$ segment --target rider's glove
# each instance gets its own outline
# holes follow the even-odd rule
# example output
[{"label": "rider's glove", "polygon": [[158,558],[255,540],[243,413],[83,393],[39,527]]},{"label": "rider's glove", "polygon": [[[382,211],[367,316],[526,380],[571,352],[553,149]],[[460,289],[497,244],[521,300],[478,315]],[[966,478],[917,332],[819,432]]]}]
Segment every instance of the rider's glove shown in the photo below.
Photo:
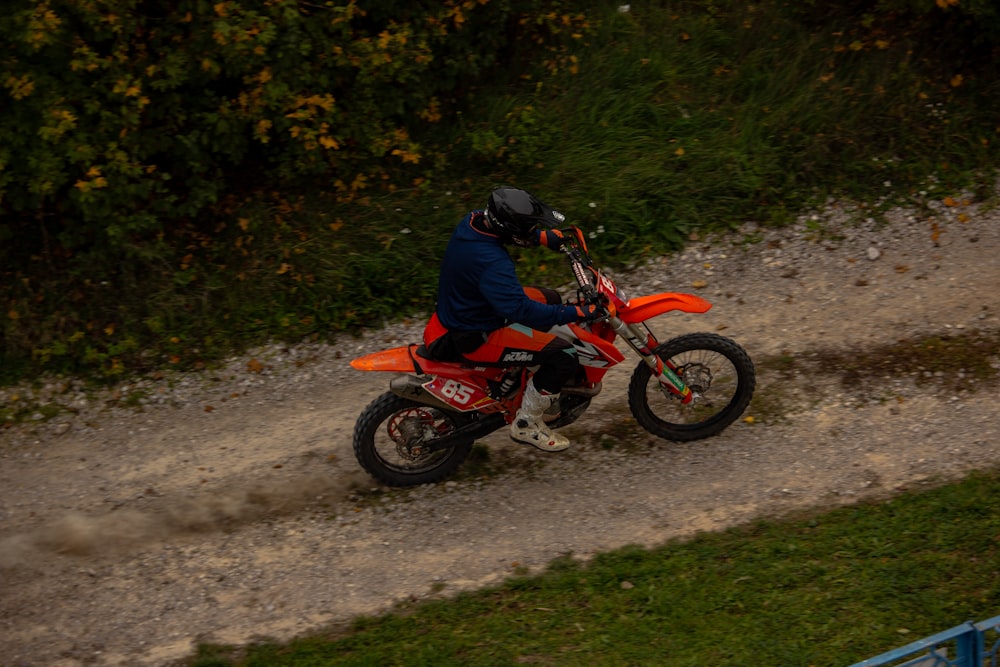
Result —
[{"label": "rider's glove", "polygon": [[545,229],[538,231],[538,241],[539,245],[543,245],[554,251],[561,251],[563,245],[570,239],[558,229]]},{"label": "rider's glove", "polygon": [[602,305],[587,303],[576,306],[578,321],[590,322],[608,317],[609,311]]}]

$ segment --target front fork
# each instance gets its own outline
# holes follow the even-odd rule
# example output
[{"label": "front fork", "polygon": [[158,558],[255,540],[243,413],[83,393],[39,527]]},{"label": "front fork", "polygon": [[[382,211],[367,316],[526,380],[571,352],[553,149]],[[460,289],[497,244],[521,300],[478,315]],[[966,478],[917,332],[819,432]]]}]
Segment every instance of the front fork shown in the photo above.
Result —
[{"label": "front fork", "polygon": [[627,324],[618,317],[612,317],[607,320],[614,331],[631,347],[635,350],[649,367],[661,385],[680,398],[683,405],[691,402],[693,398],[692,391],[680,378],[672,364],[665,362],[653,351],[657,345],[656,339],[648,328],[641,330],[637,324]]}]

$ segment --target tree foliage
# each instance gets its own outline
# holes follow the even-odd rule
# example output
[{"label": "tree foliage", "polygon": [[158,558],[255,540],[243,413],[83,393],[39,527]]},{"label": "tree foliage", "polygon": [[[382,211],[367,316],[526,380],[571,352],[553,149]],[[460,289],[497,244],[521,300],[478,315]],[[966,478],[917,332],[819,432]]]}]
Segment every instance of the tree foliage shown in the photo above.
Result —
[{"label": "tree foliage", "polygon": [[[517,44],[525,40],[541,63],[556,61],[580,18],[567,15],[560,0],[12,0],[0,15],[0,356],[9,370],[17,359],[46,365],[58,359],[114,372],[153,338],[166,347],[184,345],[168,328],[169,313],[187,313],[192,321],[216,307],[221,284],[244,284],[266,264],[263,247],[279,247],[270,276],[295,279],[292,292],[313,278],[290,270],[291,238],[301,245],[308,232],[284,228],[283,218],[293,191],[320,189],[341,205],[364,200],[371,191],[419,183],[447,162],[447,151],[418,138],[467,104],[467,93],[517,57]],[[256,230],[234,210],[273,201],[275,230]],[[220,256],[226,245],[237,261]]]},{"label": "tree foliage", "polygon": [[345,199],[386,178],[390,167],[418,168],[427,155],[412,136],[413,125],[440,121],[457,89],[494,65],[510,36],[504,28],[516,15],[518,3],[507,0],[386,1],[208,0],[36,0],[0,15],[0,215],[0,259],[7,265],[52,243],[69,253],[94,253],[105,259],[148,250],[147,243],[173,221],[194,218],[232,191],[321,177]]},{"label": "tree foliage", "polygon": [[[625,12],[602,3],[544,0],[11,0],[0,15],[0,380],[38,370],[115,373],[158,365],[195,366],[242,343],[319,336],[422,308],[433,299],[437,268],[430,259],[453,223],[453,209],[482,204],[474,195],[500,179],[588,200],[594,225],[613,212],[616,220],[605,237],[644,253],[661,241],[673,247],[699,218],[729,224],[752,213],[784,220],[790,189],[869,182],[873,163],[899,183],[904,174],[955,173],[988,164],[995,149],[997,11],[990,0],[866,0],[741,3],[734,0],[692,0]],[[659,14],[647,37],[633,28]]]}]

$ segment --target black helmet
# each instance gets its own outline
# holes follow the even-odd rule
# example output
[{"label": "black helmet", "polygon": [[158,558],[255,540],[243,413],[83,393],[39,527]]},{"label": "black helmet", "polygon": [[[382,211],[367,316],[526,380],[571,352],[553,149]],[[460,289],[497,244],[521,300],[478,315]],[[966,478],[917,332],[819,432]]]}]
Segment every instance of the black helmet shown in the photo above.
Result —
[{"label": "black helmet", "polygon": [[537,244],[536,228],[540,225],[549,228],[555,228],[565,221],[565,216],[544,203],[533,195],[524,190],[508,187],[499,187],[491,193],[487,205],[486,216],[491,227],[500,237],[502,241],[526,247]]}]

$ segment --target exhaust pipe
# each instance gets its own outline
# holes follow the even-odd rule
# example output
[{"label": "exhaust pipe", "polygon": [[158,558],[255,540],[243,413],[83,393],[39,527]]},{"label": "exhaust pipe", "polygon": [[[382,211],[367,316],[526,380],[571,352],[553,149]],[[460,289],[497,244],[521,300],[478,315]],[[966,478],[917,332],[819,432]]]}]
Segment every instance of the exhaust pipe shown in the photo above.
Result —
[{"label": "exhaust pipe", "polygon": [[394,378],[390,381],[390,391],[400,397],[411,400],[452,413],[457,412],[453,408],[426,390],[423,386],[423,381],[418,377],[411,375],[401,375]]}]

